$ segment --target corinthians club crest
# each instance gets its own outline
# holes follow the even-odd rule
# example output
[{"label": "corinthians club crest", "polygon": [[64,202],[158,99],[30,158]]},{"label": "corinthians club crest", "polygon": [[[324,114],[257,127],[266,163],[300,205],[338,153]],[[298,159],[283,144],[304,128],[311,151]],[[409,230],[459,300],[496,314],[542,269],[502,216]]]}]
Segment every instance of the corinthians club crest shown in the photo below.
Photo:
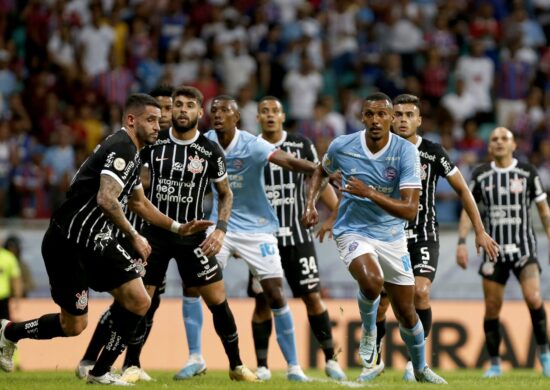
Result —
[{"label": "corinthians club crest", "polygon": [[189,157],[189,162],[187,166],[188,171],[189,171],[194,174],[198,174],[202,172],[203,172],[203,165],[204,159],[199,157],[200,156],[195,155],[194,157],[192,156]]}]

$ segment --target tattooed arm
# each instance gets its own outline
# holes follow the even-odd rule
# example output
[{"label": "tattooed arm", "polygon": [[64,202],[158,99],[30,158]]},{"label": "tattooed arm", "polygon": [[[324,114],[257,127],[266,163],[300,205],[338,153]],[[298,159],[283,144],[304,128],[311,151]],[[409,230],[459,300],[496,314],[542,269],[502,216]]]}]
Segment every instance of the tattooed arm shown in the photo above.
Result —
[{"label": "tattooed arm", "polygon": [[145,238],[138,234],[138,233],[127,219],[123,211],[122,206],[118,200],[123,188],[114,178],[108,175],[102,174],[100,177],[100,187],[96,198],[98,206],[102,209],[103,213],[127,236],[132,245],[140,255],[145,262],[151,253],[151,248]]},{"label": "tattooed arm", "polygon": [[233,201],[233,194],[230,188],[229,182],[227,178],[215,183],[217,194],[218,192],[218,219],[216,229],[202,242],[200,246],[205,256],[213,256],[217,254],[222,247],[226,232],[228,222],[230,217]]},{"label": "tattooed arm", "polygon": [[[549,242],[550,242],[550,209],[547,202],[547,199],[544,199],[539,202],[536,203],[539,214],[540,217]],[[550,262],[550,257],[549,259],[549,264]]]}]

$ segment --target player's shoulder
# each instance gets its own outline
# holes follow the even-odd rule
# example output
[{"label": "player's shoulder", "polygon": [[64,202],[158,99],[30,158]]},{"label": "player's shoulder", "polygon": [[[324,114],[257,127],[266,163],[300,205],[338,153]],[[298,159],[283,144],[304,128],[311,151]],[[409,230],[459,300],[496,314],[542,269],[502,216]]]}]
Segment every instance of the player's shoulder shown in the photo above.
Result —
[{"label": "player's shoulder", "polygon": [[331,147],[333,148],[337,148],[344,147],[351,144],[360,145],[361,145],[361,135],[364,134],[364,131],[360,131],[354,133],[341,135],[335,138],[331,143]]},{"label": "player's shoulder", "polygon": [[535,166],[531,164],[526,162],[518,161],[518,162],[515,168],[516,170],[523,171],[527,173],[537,175],[537,170]]},{"label": "player's shoulder", "polygon": [[425,138],[422,138],[420,145],[418,147],[419,150],[424,151],[431,153],[439,153],[443,151],[444,149],[442,145],[438,143]]},{"label": "player's shoulder", "polygon": [[121,129],[115,132],[107,137],[99,144],[94,148],[94,153],[109,153],[113,151],[122,152],[126,151],[130,154],[134,154],[138,151],[137,147],[133,142],[130,137],[125,131]]},{"label": "player's shoulder", "polygon": [[472,179],[477,179],[488,174],[492,174],[494,171],[492,166],[491,163],[484,163],[475,167],[472,172]]},{"label": "player's shoulder", "polygon": [[284,139],[283,144],[286,143],[302,144],[304,145],[312,143],[312,141],[307,137],[303,135],[294,133],[287,133],[285,140]]},{"label": "player's shoulder", "polygon": [[205,134],[200,133],[198,137],[194,142],[196,144],[203,147],[205,150],[212,151],[216,154],[223,154],[221,147],[217,142],[212,139],[208,138]]}]

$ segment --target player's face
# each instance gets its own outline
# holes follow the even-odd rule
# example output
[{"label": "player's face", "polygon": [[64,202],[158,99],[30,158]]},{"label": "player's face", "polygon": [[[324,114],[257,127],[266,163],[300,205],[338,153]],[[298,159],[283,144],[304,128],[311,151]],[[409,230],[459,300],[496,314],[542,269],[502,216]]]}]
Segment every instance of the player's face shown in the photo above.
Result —
[{"label": "player's face", "polygon": [[172,126],[172,98],[168,96],[156,96],[155,98],[159,103],[161,107],[161,117],[159,122],[161,130],[166,130]]},{"label": "player's face", "polygon": [[512,133],[507,129],[501,127],[494,130],[491,134],[489,140],[488,150],[493,159],[512,157],[513,153],[516,148],[516,144],[513,137]]},{"label": "player's face", "polygon": [[161,117],[161,111],[159,108],[152,106],[146,106],[143,112],[139,115],[133,116],[133,121],[135,132],[137,137],[142,143],[147,145],[151,145],[155,143],[158,137],[158,133],[160,129],[159,121]]},{"label": "player's face", "polygon": [[258,107],[258,111],[257,120],[259,121],[262,132],[267,133],[281,132],[283,128],[283,124],[285,120],[285,114],[283,110],[282,106],[278,101],[274,100],[265,100],[260,103]]},{"label": "player's face", "polygon": [[203,111],[194,98],[180,95],[180,96],[175,97],[172,109],[172,119],[174,130],[179,133],[183,133],[193,129],[196,129],[198,121],[203,116]]},{"label": "player's face", "polygon": [[394,113],[393,128],[396,134],[406,139],[416,135],[417,129],[421,124],[421,118],[420,113],[418,107],[414,104],[407,103],[405,104],[398,104],[394,106]]},{"label": "player's face", "polygon": [[393,119],[393,112],[391,104],[385,100],[378,100],[376,101],[365,101],[363,105],[362,116],[362,121],[367,130],[367,137],[373,140],[377,140],[382,139],[388,136]]},{"label": "player's face", "polygon": [[211,121],[213,127],[215,131],[220,132],[229,131],[235,129],[240,117],[240,115],[237,109],[235,102],[230,100],[216,100],[212,103],[210,111]]}]

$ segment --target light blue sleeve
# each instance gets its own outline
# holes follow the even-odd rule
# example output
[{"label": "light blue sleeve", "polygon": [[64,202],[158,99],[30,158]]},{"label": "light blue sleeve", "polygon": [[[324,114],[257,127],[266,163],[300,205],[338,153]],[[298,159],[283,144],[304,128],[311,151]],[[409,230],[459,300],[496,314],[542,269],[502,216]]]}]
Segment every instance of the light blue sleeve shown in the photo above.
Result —
[{"label": "light blue sleeve", "polygon": [[421,188],[420,163],[419,154],[417,148],[412,143],[404,144],[402,156],[401,160],[400,175],[400,189],[405,188]]},{"label": "light blue sleeve", "polygon": [[268,142],[263,139],[258,137],[254,142],[256,143],[254,149],[254,156],[256,161],[265,163],[263,164],[266,165],[269,163],[268,157],[277,149],[276,146]]},{"label": "light blue sleeve", "polygon": [[333,173],[338,169],[335,162],[334,158],[338,149],[338,142],[335,140],[331,142],[325,155],[323,156],[322,165],[324,169],[328,174],[332,174]]}]

